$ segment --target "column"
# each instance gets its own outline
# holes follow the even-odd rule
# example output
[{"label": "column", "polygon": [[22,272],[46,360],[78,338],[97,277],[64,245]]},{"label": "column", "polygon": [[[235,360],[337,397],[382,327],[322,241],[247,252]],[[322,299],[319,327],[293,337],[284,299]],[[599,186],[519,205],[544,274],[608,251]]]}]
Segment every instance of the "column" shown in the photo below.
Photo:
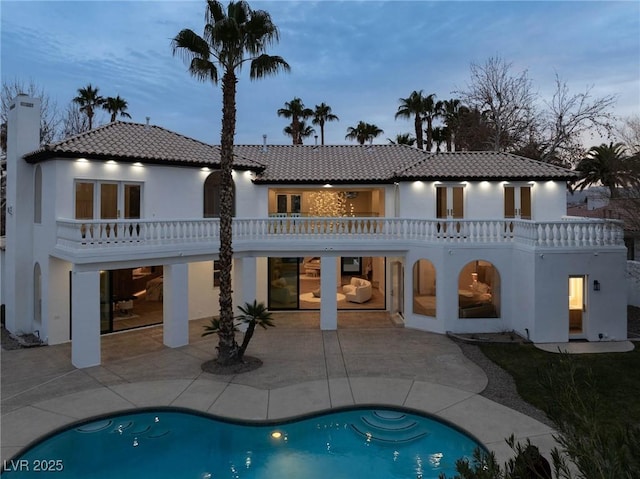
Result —
[{"label": "column", "polygon": [[84,272],[72,271],[71,277],[72,287],[71,310],[72,336],[71,363],[78,368],[84,368],[99,365],[101,361],[100,322],[100,273],[96,271]]},{"label": "column", "polygon": [[333,257],[321,257],[321,273],[320,277],[321,295],[320,318],[320,324],[321,330],[337,330],[337,280],[338,262],[339,258]]},{"label": "column", "polygon": [[237,306],[247,303],[252,303],[257,297],[257,259],[253,256],[234,259],[234,274],[233,278],[234,304],[234,315],[237,311]]},{"label": "column", "polygon": [[174,348],[189,344],[188,309],[188,264],[163,265],[163,342],[166,346]]}]

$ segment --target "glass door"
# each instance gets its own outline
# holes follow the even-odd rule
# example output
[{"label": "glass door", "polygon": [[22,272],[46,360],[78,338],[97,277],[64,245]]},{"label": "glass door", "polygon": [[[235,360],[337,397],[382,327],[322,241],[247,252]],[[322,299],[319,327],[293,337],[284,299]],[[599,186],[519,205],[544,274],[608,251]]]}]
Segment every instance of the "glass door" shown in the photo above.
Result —
[{"label": "glass door", "polygon": [[101,334],[108,333],[113,331],[113,303],[112,284],[111,271],[100,271],[100,328]]},{"label": "glass door", "polygon": [[585,276],[569,276],[569,336],[582,335],[584,332],[584,319],[586,311],[586,289],[585,289],[587,282]]},{"label": "glass door", "polygon": [[393,261],[391,265],[391,314],[403,317],[404,311],[404,277],[403,264],[399,261]]}]

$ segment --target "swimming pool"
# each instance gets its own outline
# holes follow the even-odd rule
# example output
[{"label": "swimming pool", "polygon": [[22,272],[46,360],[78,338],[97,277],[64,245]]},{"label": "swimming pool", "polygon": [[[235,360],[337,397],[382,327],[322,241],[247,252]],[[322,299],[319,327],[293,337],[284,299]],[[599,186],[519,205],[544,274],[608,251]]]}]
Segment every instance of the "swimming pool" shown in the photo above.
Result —
[{"label": "swimming pool", "polygon": [[475,448],[482,445],[460,430],[437,420],[402,409],[377,407],[343,409],[278,423],[237,422],[179,409],[165,409],[145,410],[105,417],[75,425],[44,439],[3,465],[5,477],[105,478],[281,479],[404,478],[436,478],[444,471],[450,478],[455,472],[455,461],[462,457],[471,457]]}]

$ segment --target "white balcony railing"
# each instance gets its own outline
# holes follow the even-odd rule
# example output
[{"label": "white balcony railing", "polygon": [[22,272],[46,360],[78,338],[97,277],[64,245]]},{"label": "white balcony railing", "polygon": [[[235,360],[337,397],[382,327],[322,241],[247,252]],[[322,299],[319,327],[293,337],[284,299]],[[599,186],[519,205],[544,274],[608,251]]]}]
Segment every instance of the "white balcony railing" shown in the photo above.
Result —
[{"label": "white balcony railing", "polygon": [[[533,246],[548,247],[585,247],[623,245],[623,231],[621,222],[614,220],[573,219],[551,222],[537,222],[521,220],[441,220],[343,217],[339,218],[265,218],[233,220],[233,239],[245,242],[327,240],[414,241],[441,243],[472,243],[476,244],[517,242]],[[219,219],[154,220],[57,220],[57,246],[67,249],[111,248],[120,247],[166,245],[183,245],[187,243],[218,243],[220,234]]]}]

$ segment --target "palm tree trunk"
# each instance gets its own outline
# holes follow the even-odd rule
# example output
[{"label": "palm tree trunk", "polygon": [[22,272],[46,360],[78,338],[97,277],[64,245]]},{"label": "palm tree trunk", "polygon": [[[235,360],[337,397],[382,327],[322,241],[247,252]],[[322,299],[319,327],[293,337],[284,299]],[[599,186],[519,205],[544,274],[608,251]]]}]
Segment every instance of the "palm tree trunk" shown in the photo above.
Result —
[{"label": "palm tree trunk", "polygon": [[255,329],[256,325],[256,321],[252,320],[249,324],[246,331],[245,330],[243,341],[238,351],[238,360],[242,360],[245,352],[251,339],[254,334]]},{"label": "palm tree trunk", "polygon": [[323,147],[325,143],[324,134],[324,121],[320,121],[321,137],[321,145],[323,145]]},{"label": "palm tree trunk", "polygon": [[423,149],[424,145],[422,133],[422,120],[418,114],[416,114],[414,123],[416,136],[416,146],[421,150]]},{"label": "palm tree trunk", "polygon": [[429,117],[427,119],[427,129],[426,150],[431,153],[432,145],[433,145],[432,140],[433,136],[432,119],[433,118]]},{"label": "palm tree trunk", "polygon": [[233,254],[232,245],[232,216],[233,194],[232,166],[233,162],[233,147],[236,119],[236,87],[237,79],[233,71],[225,71],[222,81],[223,101],[221,143],[221,179],[222,187],[220,221],[220,249],[219,253],[220,279],[219,303],[220,307],[220,324],[217,361],[221,364],[229,364],[238,361],[238,346],[235,340],[235,332],[233,311],[231,275]]}]

